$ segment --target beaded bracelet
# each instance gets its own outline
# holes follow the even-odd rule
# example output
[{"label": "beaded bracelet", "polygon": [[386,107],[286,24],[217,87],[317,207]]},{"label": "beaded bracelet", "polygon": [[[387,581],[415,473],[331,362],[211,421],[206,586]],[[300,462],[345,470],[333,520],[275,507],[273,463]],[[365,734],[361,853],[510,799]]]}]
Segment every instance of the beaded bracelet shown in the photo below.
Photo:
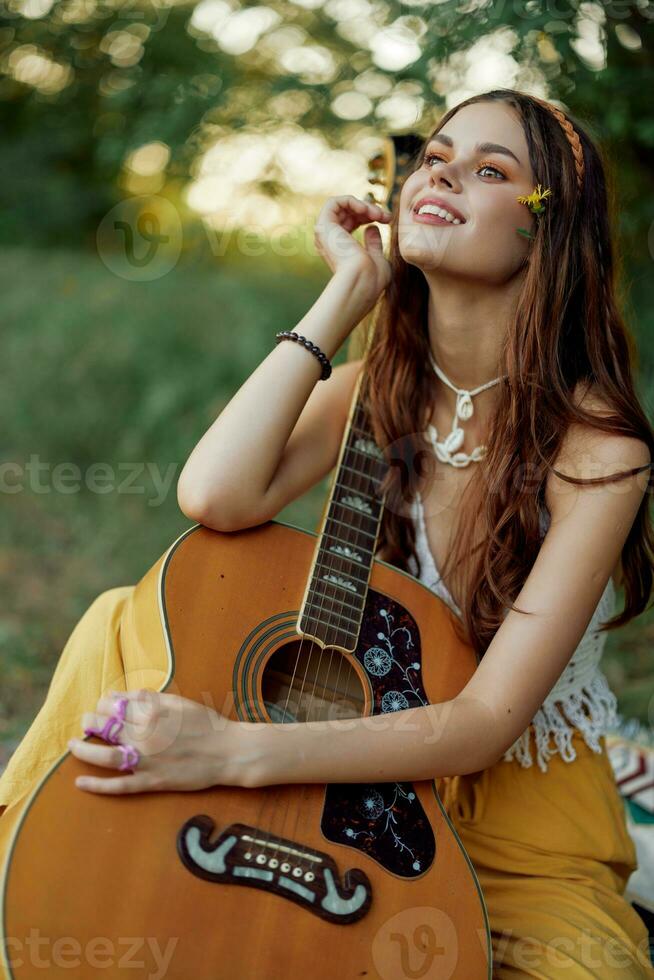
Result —
[{"label": "beaded bracelet", "polygon": [[282,340],[291,340],[299,343],[316,356],[322,366],[322,371],[320,380],[325,380],[329,378],[332,372],[332,367],[330,362],[326,355],[322,352],[318,346],[314,344],[305,337],[296,333],[295,331],[280,331],[275,336],[277,344]]}]

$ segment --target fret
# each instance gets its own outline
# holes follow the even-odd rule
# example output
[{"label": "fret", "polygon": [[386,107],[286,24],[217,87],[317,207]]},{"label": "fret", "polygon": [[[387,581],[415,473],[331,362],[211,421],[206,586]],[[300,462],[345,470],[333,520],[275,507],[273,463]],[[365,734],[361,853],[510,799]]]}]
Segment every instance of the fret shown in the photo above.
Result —
[{"label": "fret", "polygon": [[305,631],[324,634],[333,644],[346,637],[339,643],[349,649],[358,638],[369,585],[369,578],[384,505],[384,496],[380,490],[388,465],[367,426],[366,415],[358,401],[353,412],[320,535],[319,545],[300,620]]},{"label": "fret", "polygon": [[[345,626],[341,627],[335,627],[333,623],[327,622],[319,616],[302,616],[300,620],[300,630],[304,633],[314,633],[319,636],[325,643],[336,645],[338,641],[338,633],[340,633],[345,637],[347,642],[339,644],[341,646],[348,646],[356,643],[359,630],[361,624],[357,622],[355,630],[348,630]],[[331,632],[337,635],[331,636],[327,635]],[[325,627],[321,632],[320,626]],[[304,625],[306,621],[309,625]]]},{"label": "fret", "polygon": [[369,438],[373,438],[366,414],[362,409],[360,403],[359,403],[353,414],[350,429],[356,431],[360,432]]},{"label": "fret", "polygon": [[339,630],[350,633],[356,636],[360,628],[362,616],[358,616],[356,619],[343,615],[336,615],[321,607],[315,609],[309,605],[303,610],[301,619],[312,618],[330,630]]},{"label": "fret", "polygon": [[[378,510],[376,515],[374,511],[368,495],[350,491],[350,492],[334,500],[334,504],[347,508],[358,514],[371,519],[378,517],[380,508]],[[349,489],[341,486],[340,489],[346,490]],[[372,502],[375,503],[374,497]],[[338,486],[338,483],[334,485]]]},{"label": "fret", "polygon": [[[354,445],[347,443],[343,453],[343,458],[351,469],[361,475],[381,482],[387,468],[387,463],[382,467],[375,461],[371,467],[369,457]],[[357,458],[363,456],[365,460],[365,464],[361,464]],[[351,453],[355,458],[347,457]]]},{"label": "fret", "polygon": [[[328,516],[333,515],[334,519],[348,527],[354,532],[371,528],[377,528],[379,521],[379,515],[367,513],[356,507],[350,505],[349,503],[341,501],[338,497],[333,497],[330,502]],[[360,518],[359,522],[355,522],[355,518]],[[369,529],[365,533],[372,533]],[[336,510],[340,507],[340,511]]]},{"label": "fret", "polygon": [[331,631],[339,631],[356,636],[361,626],[361,616],[356,619],[342,615],[337,615],[330,617],[329,611],[321,610],[313,610],[309,606],[303,614],[302,619],[312,619],[317,622],[320,622],[322,626]]},{"label": "fret", "polygon": [[[327,520],[332,520],[337,524],[348,529],[345,533],[345,538],[350,544],[350,534],[355,535],[361,533],[370,538],[375,538],[378,533],[380,522],[378,517],[372,517],[345,505],[337,505],[343,509],[337,512],[335,507],[328,516]],[[346,519],[350,517],[360,517],[360,522],[359,526]],[[338,531],[339,540],[344,532]]]},{"label": "fret", "polygon": [[[361,533],[368,537],[375,539],[377,537],[377,533],[372,533],[367,531],[363,528],[357,528],[350,524],[328,514],[325,523],[325,527],[329,521],[347,528],[357,534]],[[330,536],[334,537],[336,536],[332,535]]]},{"label": "fret", "polygon": [[[365,458],[369,462],[374,459],[374,458],[365,453],[360,449],[353,445],[348,442],[346,445],[345,451],[354,453]],[[374,460],[374,465],[378,465],[382,462],[379,460]]]},{"label": "fret", "polygon": [[336,479],[341,486],[345,486],[367,493],[371,496],[381,499],[383,495],[381,489],[383,476],[377,477],[373,474],[368,474],[360,471],[354,466],[348,465],[351,461],[344,456],[343,461],[336,475]]},{"label": "fret", "polygon": [[[321,610],[328,603],[335,603],[352,612],[359,614],[364,604],[363,602],[358,605],[354,605],[347,597],[339,598],[338,595],[331,595],[319,590],[322,585],[327,589],[335,587],[318,580],[312,582],[308,591],[307,598],[307,604],[320,605]],[[340,611],[334,610],[327,610],[331,613],[341,615]],[[344,614],[344,618],[349,618],[353,623],[355,620]]]},{"label": "fret", "polygon": [[[334,490],[339,489],[339,495],[332,494],[331,505],[337,505],[345,507],[363,516],[376,520],[382,508],[381,502],[375,497],[369,498],[376,507],[376,512],[371,510],[369,513],[345,499],[345,494],[350,495],[356,495],[357,491],[348,486],[341,484],[337,479],[334,484]],[[368,495],[359,493],[360,498]]]},{"label": "fret", "polygon": [[365,458],[366,464],[374,470],[388,465],[388,461],[383,457],[369,452],[373,444],[370,438],[361,433],[357,435],[355,431],[349,430],[345,444],[346,448],[350,448]]},{"label": "fret", "polygon": [[[375,552],[358,544],[354,545],[349,541],[346,546],[353,548],[364,555],[368,561],[373,556]],[[326,539],[331,538],[333,541],[342,546],[341,539],[331,534],[325,533],[324,538]],[[331,547],[326,549],[326,546],[321,544],[319,551],[320,552],[324,550],[331,550]]]},{"label": "fret", "polygon": [[[365,601],[358,606],[352,604],[345,599],[339,599],[338,596],[332,596],[319,591],[319,586],[323,585],[328,588],[334,588],[336,587],[327,582],[323,584],[322,579],[312,583],[308,591],[308,595],[321,599],[320,606],[321,610],[325,608],[326,603],[336,603],[341,606],[350,611],[360,614],[365,604]],[[334,614],[354,622],[359,622],[353,618],[335,610],[328,610]],[[314,599],[312,598],[307,600],[308,604],[314,604]],[[360,597],[365,600],[364,596]]]},{"label": "fret", "polygon": [[[335,552],[322,541],[317,552],[317,559],[325,562],[332,567],[338,568],[338,561],[341,560],[349,564],[345,567],[349,568],[351,563],[354,567],[361,569],[369,567],[371,558],[374,554],[373,550],[361,547],[351,541],[344,541],[339,538],[328,533],[324,535],[325,543],[327,538],[341,547],[349,548],[352,553],[351,555]],[[355,555],[358,555],[358,561]]]},{"label": "fret", "polygon": [[[363,585],[367,581],[369,566],[365,568],[362,564],[353,563],[352,559],[349,559],[343,556],[324,556],[325,560],[323,558],[323,549],[321,548],[318,553],[314,568],[323,571],[345,575],[354,579],[358,584]],[[347,569],[340,568],[338,563],[342,561],[347,562]]]},{"label": "fret", "polygon": [[[308,592],[308,596],[313,595],[318,596],[322,602],[334,602],[353,612],[358,612],[365,603],[365,595],[362,591],[354,593],[344,589],[340,586],[321,577],[314,577],[311,582]],[[334,590],[333,594],[329,591],[324,590]]]},{"label": "fret", "polygon": [[369,458],[379,463],[386,462],[382,452],[376,444],[371,435],[361,430],[357,430],[356,427],[352,427],[350,432],[354,431],[359,433],[356,437],[356,443],[362,444],[356,449]]},{"label": "fret", "polygon": [[375,441],[372,433],[367,428],[359,426],[355,423],[350,426],[348,433],[348,438],[360,444],[361,450],[371,459],[380,462],[384,460],[384,456],[382,451]]},{"label": "fret", "polygon": [[323,551],[334,555],[339,559],[352,563],[364,564],[363,554],[361,553],[363,549],[359,550],[352,549],[346,545],[336,544],[327,548],[323,546],[319,550],[319,554]]},{"label": "fret", "polygon": [[322,634],[321,637],[326,643],[337,643],[339,634],[356,639],[361,624],[357,624],[355,627],[339,626],[332,623],[326,622],[319,616],[303,616],[299,622],[300,632],[305,633],[312,629]]},{"label": "fret", "polygon": [[366,480],[375,484],[381,485],[382,481],[382,478],[377,478],[372,474],[365,474],[343,462],[342,461],[340,469],[348,471],[356,475],[361,477]]}]

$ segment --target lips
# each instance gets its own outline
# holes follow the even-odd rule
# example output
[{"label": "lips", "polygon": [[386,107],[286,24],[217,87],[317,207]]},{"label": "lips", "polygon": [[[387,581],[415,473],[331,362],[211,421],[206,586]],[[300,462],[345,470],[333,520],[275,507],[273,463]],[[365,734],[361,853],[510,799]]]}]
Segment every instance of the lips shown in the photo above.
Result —
[{"label": "lips", "polygon": [[429,196],[425,196],[416,203],[413,209],[414,214],[417,214],[420,207],[424,204],[432,204],[442,208],[452,214],[454,218],[458,218],[463,225],[466,220],[459,210],[442,198]]}]

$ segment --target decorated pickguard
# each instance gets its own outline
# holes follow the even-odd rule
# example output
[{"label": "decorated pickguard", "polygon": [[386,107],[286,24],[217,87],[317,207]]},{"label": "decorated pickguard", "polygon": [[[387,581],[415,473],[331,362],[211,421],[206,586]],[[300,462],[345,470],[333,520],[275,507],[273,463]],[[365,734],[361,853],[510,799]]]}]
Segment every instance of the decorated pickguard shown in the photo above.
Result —
[{"label": "decorated pickguard", "polygon": [[[388,782],[369,784],[329,784],[326,789],[321,829],[327,839],[359,849],[392,873],[407,878],[419,876],[427,870],[434,860],[436,847],[434,833],[411,783]],[[416,622],[404,607],[385,596],[369,590],[358,644],[354,654],[366,672],[374,693],[373,715],[378,715],[429,704],[422,682],[420,638]]]}]

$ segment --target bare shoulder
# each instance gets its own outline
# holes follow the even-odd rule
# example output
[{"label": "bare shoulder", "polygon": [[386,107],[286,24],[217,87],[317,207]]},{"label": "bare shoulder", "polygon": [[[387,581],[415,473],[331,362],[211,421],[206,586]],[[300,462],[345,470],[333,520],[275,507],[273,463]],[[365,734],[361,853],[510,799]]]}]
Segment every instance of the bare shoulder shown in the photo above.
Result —
[{"label": "bare shoulder", "polygon": [[[652,461],[649,448],[643,440],[618,433],[608,433],[595,428],[589,424],[572,423],[564,435],[554,462],[554,469],[563,474],[580,479],[590,479],[612,475],[646,465]],[[596,387],[579,383],[574,392],[575,402],[589,412],[599,417],[608,418],[612,413],[610,406]],[[551,511],[550,502],[556,507],[557,494],[571,487],[551,470],[548,476],[546,490],[546,504]]]},{"label": "bare shoulder", "polygon": [[[622,480],[602,485],[574,485],[556,473],[577,479],[588,480],[610,476],[647,466],[651,461],[651,454],[648,446],[643,440],[618,433],[609,433],[593,428],[590,424],[572,423],[564,435],[552,468],[546,478],[545,501],[553,525],[575,519],[574,515],[584,511],[589,514],[591,494],[594,501],[601,495],[605,496],[606,506],[612,508],[614,525],[633,521],[647,487],[650,472],[646,469]],[[603,396],[594,388],[579,385],[575,391],[575,396],[585,409],[602,417],[608,417],[613,413]],[[621,564],[619,560],[612,572],[615,584],[620,584]]]}]

